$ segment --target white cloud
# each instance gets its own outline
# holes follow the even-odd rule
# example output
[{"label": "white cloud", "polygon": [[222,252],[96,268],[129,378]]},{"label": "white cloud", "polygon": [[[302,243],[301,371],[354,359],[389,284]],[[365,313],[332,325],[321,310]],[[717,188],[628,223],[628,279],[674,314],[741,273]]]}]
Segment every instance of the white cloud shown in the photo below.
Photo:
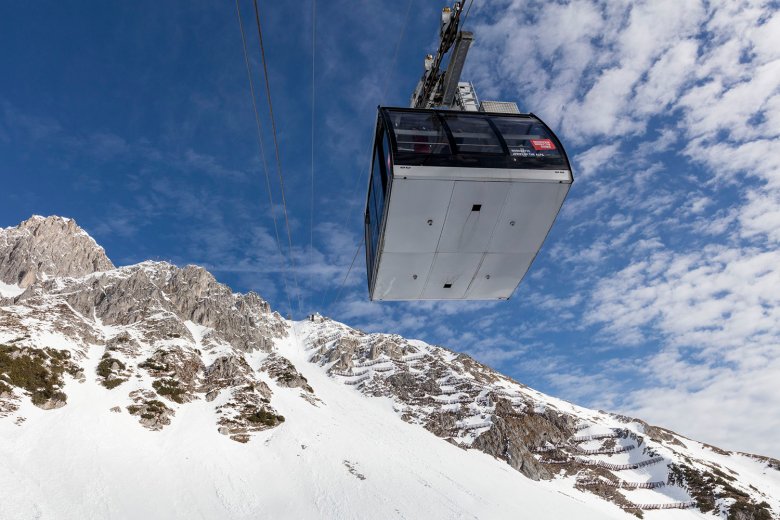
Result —
[{"label": "white cloud", "polygon": [[770,191],[763,193],[759,190],[748,193],[747,202],[743,208],[739,217],[740,224],[742,227],[741,231],[744,236],[751,237],[763,234],[772,241],[776,243],[780,243],[780,191]]},{"label": "white cloud", "polygon": [[690,79],[695,66],[698,45],[695,40],[684,40],[669,49],[646,71],[647,80],[637,86],[633,105],[633,110],[636,115],[641,117],[654,115],[676,101],[679,91]]},{"label": "white cloud", "polygon": [[[580,373],[572,355],[548,373],[567,397],[589,397],[595,402],[612,402],[647,418],[703,439],[733,447],[778,454],[768,440],[780,425],[780,403],[775,386],[780,373],[780,286],[780,141],[780,15],[772,3],[747,1],[712,3],[701,1],[588,2],[574,1],[547,3],[514,0],[489,4],[501,15],[480,19],[471,69],[483,97],[522,98],[525,108],[541,115],[562,137],[570,150],[584,149],[574,156],[576,182],[562,215],[566,227],[561,240],[548,245],[550,255],[564,265],[587,305],[581,321],[612,345],[628,347]],[[629,390],[609,397],[585,391],[575,383],[582,374],[586,389],[608,384]],[[614,367],[632,367],[637,381],[629,383],[630,374]]]},{"label": "white cloud", "polygon": [[[709,246],[701,254],[677,255],[657,253],[645,261],[626,268],[611,279],[602,281],[594,292],[593,306],[586,315],[588,322],[603,324],[603,330],[619,343],[640,343],[650,338],[663,345],[658,351],[645,357],[642,370],[651,383],[625,396],[619,406],[652,422],[678,427],[683,433],[731,448],[771,453],[776,450],[767,439],[749,431],[759,408],[763,410],[757,430],[764,434],[780,425],[780,395],[773,389],[780,374],[780,292],[780,253]],[[734,428],[715,427],[725,423]],[[690,422],[692,415],[699,418]]]},{"label": "white cloud", "polygon": [[[780,399],[777,392],[769,389],[776,388],[778,374],[780,370],[780,358],[771,358],[748,372],[737,370],[708,371],[704,375],[708,381],[697,390],[667,386],[643,389],[630,394],[622,406],[628,412],[660,425],[675,425],[682,434],[726,448],[762,454],[776,454],[776,433],[780,425],[776,411],[780,406]],[[696,372],[696,366],[689,363],[672,364],[672,369],[692,375]]]},{"label": "white cloud", "polygon": [[606,164],[617,155],[619,145],[615,143],[612,144],[600,145],[592,147],[574,157],[574,162],[578,176],[578,180],[584,180],[593,175],[597,172],[599,168]]},{"label": "white cloud", "polygon": [[[673,255],[667,252],[654,253],[645,261],[636,263],[624,269],[611,278],[602,280],[593,292],[593,306],[585,318],[591,323],[603,323],[614,333],[639,333],[642,326],[653,325],[654,329],[668,336],[668,344],[701,348],[734,348],[754,340],[753,336],[774,329],[780,345],[780,321],[774,321],[780,314],[780,292],[775,290],[780,284],[780,253],[718,247],[708,247],[699,254]],[[779,310],[772,313],[766,312],[766,307]]]}]

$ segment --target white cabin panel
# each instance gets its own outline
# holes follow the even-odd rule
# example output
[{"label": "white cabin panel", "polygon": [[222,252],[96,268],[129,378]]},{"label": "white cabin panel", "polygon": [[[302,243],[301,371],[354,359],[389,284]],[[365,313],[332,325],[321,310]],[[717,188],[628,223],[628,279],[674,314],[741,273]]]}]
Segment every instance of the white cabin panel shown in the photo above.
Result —
[{"label": "white cabin panel", "polygon": [[396,174],[392,186],[384,242],[384,251],[400,253],[431,253],[435,252],[445,219],[453,188],[454,182],[435,180],[406,180]]},{"label": "white cabin panel", "polygon": [[553,223],[570,188],[570,184],[560,183],[518,182],[511,184],[506,202],[491,239],[488,251],[492,253],[537,253],[541,247]]},{"label": "white cabin panel", "polygon": [[459,252],[482,253],[487,251],[492,235],[511,185],[507,182],[475,182],[457,181],[454,186],[445,223],[438,246],[438,252],[452,253]]},{"label": "white cabin panel", "polygon": [[535,254],[529,253],[501,254],[487,253],[484,257],[477,273],[466,293],[464,298],[477,300],[488,299],[507,299],[511,296],[530,266]]},{"label": "white cabin panel", "polygon": [[478,268],[484,253],[437,253],[421,297],[423,299],[463,299],[467,289]]},{"label": "white cabin panel", "polygon": [[420,298],[435,255],[433,253],[421,254],[384,252],[381,257],[372,300],[412,300]]},{"label": "white cabin panel", "polygon": [[572,172],[566,168],[551,170],[492,168],[487,168],[452,166],[395,166],[396,170],[401,169],[401,174],[409,179],[433,179],[484,182],[504,181],[509,182],[522,181],[555,182],[572,183]]}]

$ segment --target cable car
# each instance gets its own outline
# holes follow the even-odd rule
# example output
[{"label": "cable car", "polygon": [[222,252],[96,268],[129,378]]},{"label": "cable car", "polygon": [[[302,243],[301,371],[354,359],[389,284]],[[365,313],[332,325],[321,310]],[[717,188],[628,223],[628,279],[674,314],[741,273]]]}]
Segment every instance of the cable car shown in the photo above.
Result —
[{"label": "cable car", "polygon": [[365,237],[369,295],[371,300],[504,300],[511,296],[532,264],[555,220],[573,181],[570,164],[560,141],[545,123],[533,114],[476,112],[432,109],[379,107],[365,214]]}]

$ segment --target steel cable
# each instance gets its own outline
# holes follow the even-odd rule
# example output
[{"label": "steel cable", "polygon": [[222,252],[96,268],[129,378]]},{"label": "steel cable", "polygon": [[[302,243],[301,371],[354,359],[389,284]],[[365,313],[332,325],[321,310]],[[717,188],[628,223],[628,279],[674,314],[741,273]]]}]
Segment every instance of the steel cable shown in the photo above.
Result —
[{"label": "steel cable", "polygon": [[297,275],[287,208],[278,142],[277,132],[274,115],[267,64],[262,35],[262,30],[259,15],[259,10],[257,0],[253,0],[256,24],[263,67],[267,100],[272,128],[277,171],[279,179],[281,195],[283,206],[283,211],[288,240],[289,253],[295,287],[299,313],[302,312],[300,293],[300,287],[298,283]]},{"label": "steel cable", "polygon": [[274,209],[274,203],[267,163],[262,136],[262,128],[257,107],[256,98],[252,76],[251,67],[248,55],[246,40],[240,8],[238,0],[235,2],[242,43],[243,53],[247,74],[254,115],[257,131],[257,137],[261,159],[265,176],[266,185],[272,217],[273,219],[276,242],[280,256],[282,260],[284,285],[288,303],[289,312],[292,314],[292,302],[288,282],[287,264],[281,243],[276,216]]},{"label": "steel cable", "polygon": [[[405,31],[408,24],[408,20],[413,2],[413,0],[409,0],[407,6],[398,40],[397,40],[390,66],[387,71],[383,85],[382,100],[386,97],[392,73],[393,73]],[[353,267],[358,253],[363,246],[365,241],[365,236],[363,236],[358,245],[348,270],[337,292],[336,297],[332,299],[328,306],[328,311],[338,299]],[[349,201],[354,199],[358,189],[363,183],[364,174],[369,169],[362,169]],[[373,141],[373,134],[371,134],[371,139],[368,145],[368,164],[370,161],[372,152],[371,148]],[[350,216],[349,213],[342,228],[347,228]]]},{"label": "steel cable", "polygon": [[315,180],[315,81],[316,40],[316,0],[312,0],[312,38],[311,78],[312,83],[311,88],[311,162],[310,227],[309,262],[309,291],[313,295],[313,275],[314,253],[313,247],[314,227],[314,202]]}]

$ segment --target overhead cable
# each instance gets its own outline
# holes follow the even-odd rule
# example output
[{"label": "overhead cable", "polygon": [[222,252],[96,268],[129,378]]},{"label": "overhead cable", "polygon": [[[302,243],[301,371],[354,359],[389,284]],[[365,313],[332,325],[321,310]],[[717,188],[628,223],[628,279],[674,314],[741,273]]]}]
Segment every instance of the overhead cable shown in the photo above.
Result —
[{"label": "overhead cable", "polygon": [[240,7],[239,0],[236,0],[235,4],[242,42],[243,53],[247,74],[253,110],[257,132],[257,138],[266,184],[270,208],[273,220],[277,247],[282,261],[284,286],[288,302],[288,309],[292,315],[292,302],[288,282],[288,275],[286,258],[282,249],[276,216],[274,209],[274,203],[267,163],[262,136],[262,128],[257,107],[256,98],[247,48]]},{"label": "overhead cable", "polygon": [[312,28],[311,45],[312,43],[311,58],[311,170],[310,203],[310,233],[309,256],[309,266],[310,270],[309,277],[309,291],[312,292],[313,280],[313,264],[314,252],[313,247],[314,225],[314,202],[315,180],[315,69],[316,47],[316,0],[312,0]]},{"label": "overhead cable", "polygon": [[[399,51],[408,22],[413,0],[408,0],[407,6],[398,39],[395,47],[390,67],[387,68],[383,84],[384,86],[381,100],[385,99],[390,82],[391,76],[394,71]],[[356,257],[364,243],[366,237],[362,237],[359,243],[347,272],[339,287],[336,298],[332,299],[328,306],[328,310],[339,297],[353,267]],[[368,170],[364,168],[360,172],[359,177],[349,200],[353,200],[356,196],[357,190],[363,183],[363,176]],[[367,163],[371,165],[371,156],[372,152],[371,148],[373,141],[373,134],[371,134],[367,151],[368,159]],[[348,209],[346,219],[342,228],[347,228],[351,216]]]},{"label": "overhead cable", "polygon": [[467,19],[474,1],[475,0],[470,0],[470,2],[465,14],[464,19],[461,25],[463,28],[465,25],[465,23]]},{"label": "overhead cable", "polygon": [[271,94],[268,70],[264,47],[257,0],[253,0],[256,24],[263,67],[267,100],[272,128],[277,171],[279,179],[283,210],[288,241],[289,253],[295,287],[299,313],[302,312],[302,308],[300,294],[300,287],[298,283],[292,240],[285,194],[283,176],[278,141]]}]

